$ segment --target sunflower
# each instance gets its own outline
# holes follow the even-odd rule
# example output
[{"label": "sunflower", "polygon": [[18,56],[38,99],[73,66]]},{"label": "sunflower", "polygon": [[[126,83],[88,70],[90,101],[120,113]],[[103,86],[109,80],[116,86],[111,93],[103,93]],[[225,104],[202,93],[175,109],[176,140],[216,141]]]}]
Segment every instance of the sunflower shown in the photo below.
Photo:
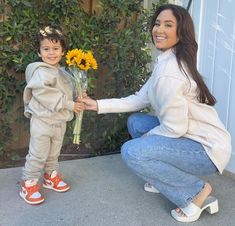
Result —
[{"label": "sunflower", "polygon": [[66,57],[66,62],[68,66],[76,65],[76,60],[77,56],[79,56],[81,54],[82,50],[76,48],[76,49],[71,50],[67,52]]},{"label": "sunflower", "polygon": [[78,68],[78,69],[87,71],[89,68],[89,64],[87,62],[86,58],[86,54],[83,52],[81,52],[76,56],[75,61],[76,65]]},{"label": "sunflower", "polygon": [[91,68],[96,70],[98,67],[97,62],[94,57],[91,51],[88,51],[87,53],[87,57],[89,64]]}]

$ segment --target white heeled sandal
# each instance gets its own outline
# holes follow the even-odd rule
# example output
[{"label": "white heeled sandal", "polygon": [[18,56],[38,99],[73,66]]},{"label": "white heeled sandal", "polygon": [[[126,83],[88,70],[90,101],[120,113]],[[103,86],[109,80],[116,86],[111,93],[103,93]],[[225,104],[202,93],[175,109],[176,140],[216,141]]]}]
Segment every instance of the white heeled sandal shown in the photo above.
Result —
[{"label": "white heeled sandal", "polygon": [[[219,210],[218,204],[218,200],[214,197],[210,196],[208,196],[203,205],[201,208],[196,205],[194,203],[190,203],[188,206],[179,209],[182,211],[178,212],[175,209],[171,211],[171,214],[174,219],[181,222],[193,222],[199,219],[202,212],[205,210],[209,212],[211,214],[217,213]],[[181,213],[183,212],[184,214]]]},{"label": "white heeled sandal", "polygon": [[144,184],[144,190],[148,192],[156,193],[160,193],[160,191],[158,190],[153,186],[149,183],[148,182]]}]

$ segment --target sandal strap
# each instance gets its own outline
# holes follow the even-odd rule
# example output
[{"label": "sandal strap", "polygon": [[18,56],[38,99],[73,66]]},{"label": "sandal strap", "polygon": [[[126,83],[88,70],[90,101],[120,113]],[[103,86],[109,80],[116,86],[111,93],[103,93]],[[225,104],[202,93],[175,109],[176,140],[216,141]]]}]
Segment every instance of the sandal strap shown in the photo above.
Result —
[{"label": "sandal strap", "polygon": [[183,208],[180,208],[183,213],[187,216],[191,216],[196,214],[197,213],[202,209],[196,205],[195,204],[191,202],[189,205]]}]

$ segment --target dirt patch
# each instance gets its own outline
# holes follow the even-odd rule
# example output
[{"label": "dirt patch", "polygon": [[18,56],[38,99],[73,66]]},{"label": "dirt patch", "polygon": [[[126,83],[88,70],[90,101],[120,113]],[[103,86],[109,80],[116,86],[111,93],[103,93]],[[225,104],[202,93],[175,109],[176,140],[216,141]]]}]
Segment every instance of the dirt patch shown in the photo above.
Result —
[{"label": "dirt patch", "polygon": [[[82,146],[82,145],[78,147],[78,146],[71,144],[67,145],[64,145],[62,148],[61,153],[59,157],[59,161],[64,161],[71,160],[88,158],[98,156],[108,155],[113,154],[117,154],[121,152],[119,151],[111,151],[100,154],[101,153],[96,153],[93,151],[89,150]],[[20,167],[24,166],[25,162],[25,157],[27,154],[28,153],[28,149],[21,149],[16,153],[19,155],[19,159],[15,160],[8,161],[0,160],[0,169],[7,168]]]}]

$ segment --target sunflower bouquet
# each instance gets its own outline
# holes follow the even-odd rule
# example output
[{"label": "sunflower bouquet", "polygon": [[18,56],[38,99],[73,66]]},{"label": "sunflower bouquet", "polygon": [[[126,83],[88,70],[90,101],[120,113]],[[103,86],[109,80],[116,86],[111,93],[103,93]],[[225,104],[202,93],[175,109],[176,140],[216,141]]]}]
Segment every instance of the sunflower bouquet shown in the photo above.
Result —
[{"label": "sunflower bouquet", "polygon": [[[90,69],[97,69],[98,67],[96,60],[93,55],[91,51],[85,51],[76,48],[67,52],[66,57],[66,62],[68,70],[69,71],[74,83],[76,95],[78,97],[82,97],[84,91],[85,92],[88,84],[87,79],[87,71]],[[73,143],[79,145],[80,143],[80,137],[83,114],[83,110],[82,112],[76,113],[76,118],[73,132],[74,136]]]}]

